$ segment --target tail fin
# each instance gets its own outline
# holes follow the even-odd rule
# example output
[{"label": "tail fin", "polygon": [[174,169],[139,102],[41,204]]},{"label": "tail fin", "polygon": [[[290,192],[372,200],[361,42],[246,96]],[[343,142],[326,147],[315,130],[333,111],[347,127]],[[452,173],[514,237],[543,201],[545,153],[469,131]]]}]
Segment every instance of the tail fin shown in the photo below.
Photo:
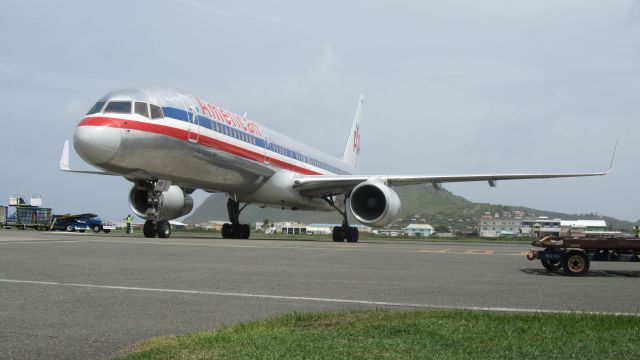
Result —
[{"label": "tail fin", "polygon": [[365,95],[361,93],[359,100],[350,133],[348,137],[342,160],[353,167],[357,168],[360,149],[360,123],[363,116],[364,105],[365,101]]}]

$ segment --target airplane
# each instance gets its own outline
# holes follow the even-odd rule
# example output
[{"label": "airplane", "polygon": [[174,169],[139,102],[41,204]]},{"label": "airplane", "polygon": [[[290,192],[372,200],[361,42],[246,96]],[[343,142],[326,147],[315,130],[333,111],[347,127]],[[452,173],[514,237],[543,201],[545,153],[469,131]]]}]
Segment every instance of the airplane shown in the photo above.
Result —
[{"label": "airplane", "polygon": [[248,204],[295,210],[338,211],[343,217],[342,225],[333,228],[332,239],[337,242],[358,242],[358,228],[350,226],[347,213],[351,213],[357,221],[368,226],[381,227],[395,220],[402,205],[394,187],[413,184],[431,184],[438,190],[443,183],[456,182],[487,181],[493,188],[499,180],[602,176],[612,171],[615,151],[609,169],[603,172],[539,174],[408,175],[364,175],[357,172],[360,149],[360,131],[365,101],[364,95],[360,96],[342,158],[336,158],[257,123],[245,115],[241,116],[193,95],[166,87],[150,86],[111,91],[101,98],[78,123],[73,136],[74,148],[82,159],[101,171],[72,170],[69,165],[69,142],[65,142],[59,168],[67,172],[121,176],[134,183],[129,193],[129,202],[133,213],[146,220],[142,229],[145,237],[169,238],[171,234],[170,220],[186,215],[193,209],[192,193],[198,188],[208,192],[222,192],[228,195],[227,208],[229,220],[222,228],[222,238],[250,238],[250,226],[240,222],[240,214]]}]

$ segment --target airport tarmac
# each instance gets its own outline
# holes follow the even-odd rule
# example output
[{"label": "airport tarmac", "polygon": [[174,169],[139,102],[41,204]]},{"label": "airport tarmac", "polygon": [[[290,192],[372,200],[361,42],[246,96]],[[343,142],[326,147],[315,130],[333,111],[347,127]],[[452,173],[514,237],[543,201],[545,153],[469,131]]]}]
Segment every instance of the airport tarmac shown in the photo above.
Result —
[{"label": "airport tarmac", "polygon": [[598,312],[639,313],[640,263],[594,263],[588,277],[567,277],[545,271],[539,263],[526,260],[527,245],[459,243],[433,243],[399,240],[364,241],[354,244],[307,240],[228,240],[198,237],[162,239],[146,239],[139,236],[0,230],[0,359],[35,358],[78,359],[114,357],[138,341],[154,336],[191,332],[249,320],[261,319],[292,311],[316,311],[355,308],[388,307],[460,308],[511,311],[555,311],[574,310]]}]

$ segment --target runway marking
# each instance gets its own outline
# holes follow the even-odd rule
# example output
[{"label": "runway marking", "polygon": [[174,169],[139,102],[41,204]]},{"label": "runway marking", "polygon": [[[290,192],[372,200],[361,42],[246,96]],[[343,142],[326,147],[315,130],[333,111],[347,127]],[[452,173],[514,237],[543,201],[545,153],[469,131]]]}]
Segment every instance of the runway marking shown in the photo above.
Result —
[{"label": "runway marking", "polygon": [[71,240],[62,239],[58,240],[41,240],[27,241],[21,240],[0,241],[0,244],[5,243],[29,243],[34,244],[63,243],[117,243],[135,245],[139,244],[148,245],[198,246],[208,247],[242,248],[265,249],[315,250],[363,251],[372,252],[385,252],[424,253],[447,254],[480,255],[522,256],[529,252],[522,251],[515,253],[496,253],[497,250],[465,249],[456,250],[449,248],[436,248],[432,249],[424,248],[420,249],[404,248],[384,249],[367,247],[368,244],[335,244],[331,243],[323,244],[313,244],[313,246],[269,245],[218,244],[204,243],[192,243],[170,242],[133,239],[129,240],[114,240],[92,239]]},{"label": "runway marking", "polygon": [[471,255],[493,255],[495,252],[495,250],[483,250],[473,249],[469,249],[464,251],[464,254]]},{"label": "runway marking", "polygon": [[336,244],[338,245],[333,245],[338,248],[351,249],[360,249],[365,247],[363,245],[351,244]]},{"label": "runway marking", "polygon": [[446,248],[444,249],[422,249],[416,250],[416,252],[423,253],[447,253],[451,250]]},{"label": "runway marking", "polygon": [[25,240],[0,240],[0,245],[5,244],[47,244],[54,243],[52,244],[61,243],[74,243],[83,242],[83,240],[49,240],[31,239],[27,239]]},{"label": "runway marking", "polygon": [[252,298],[301,301],[366,305],[396,307],[453,310],[487,311],[496,312],[525,313],[547,313],[558,314],[569,313],[614,315],[625,316],[636,316],[640,317],[640,313],[608,312],[562,310],[497,307],[460,306],[429,304],[392,302],[331,298],[274,295],[212,291],[135,287],[71,283],[41,281],[20,280],[12,279],[0,279],[0,282],[5,283],[36,285],[102,289],[113,290],[165,293],[199,295],[205,295],[227,297]]}]

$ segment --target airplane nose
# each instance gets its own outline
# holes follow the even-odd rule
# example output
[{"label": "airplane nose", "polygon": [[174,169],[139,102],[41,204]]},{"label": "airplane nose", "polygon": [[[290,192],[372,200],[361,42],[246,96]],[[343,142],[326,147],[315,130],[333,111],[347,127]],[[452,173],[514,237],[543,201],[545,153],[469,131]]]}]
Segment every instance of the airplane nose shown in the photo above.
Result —
[{"label": "airplane nose", "polygon": [[115,122],[101,120],[100,124],[91,124],[88,117],[78,125],[74,133],[74,146],[78,154],[86,161],[90,163],[97,164],[105,163],[113,158],[119,150],[121,142],[121,131]]}]

